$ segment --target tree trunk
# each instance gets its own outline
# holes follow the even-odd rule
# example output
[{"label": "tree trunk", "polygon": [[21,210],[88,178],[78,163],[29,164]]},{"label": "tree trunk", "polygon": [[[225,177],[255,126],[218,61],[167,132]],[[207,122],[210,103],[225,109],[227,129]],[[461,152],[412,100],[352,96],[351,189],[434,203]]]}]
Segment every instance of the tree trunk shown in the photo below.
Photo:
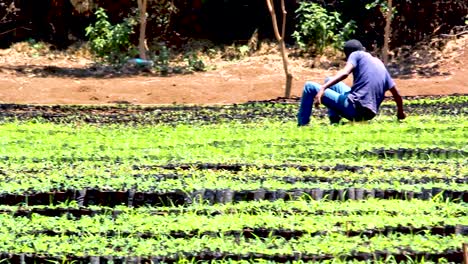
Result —
[{"label": "tree trunk", "polygon": [[146,44],[146,25],[147,21],[146,16],[147,0],[138,0],[138,5],[140,16],[140,20],[139,49],[140,58],[146,60],[147,60],[147,49],[148,51]]},{"label": "tree trunk", "polygon": [[386,66],[388,63],[388,58],[389,46],[391,31],[392,14],[393,14],[392,0],[388,0],[387,7],[386,22],[384,36],[384,46],[382,52],[382,56],[383,62]]},{"label": "tree trunk", "polygon": [[463,250],[463,260],[465,261],[462,261],[466,264],[468,264],[468,243],[464,243],[462,244]]},{"label": "tree trunk", "polygon": [[281,0],[281,4],[283,17],[282,24],[282,30],[280,35],[274,5],[273,0],[266,0],[267,5],[272,19],[273,28],[275,36],[279,43],[279,46],[282,57],[284,70],[285,72],[286,78],[285,97],[290,99],[291,93],[292,81],[293,77],[288,68],[288,61],[287,57],[285,44],[284,40],[286,23],[286,16],[287,14],[284,0]]}]

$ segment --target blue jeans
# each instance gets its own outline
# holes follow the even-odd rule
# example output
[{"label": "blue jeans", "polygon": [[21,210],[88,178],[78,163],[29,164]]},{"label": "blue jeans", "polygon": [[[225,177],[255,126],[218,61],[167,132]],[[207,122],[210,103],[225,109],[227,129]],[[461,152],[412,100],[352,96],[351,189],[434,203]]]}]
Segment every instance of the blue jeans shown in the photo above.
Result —
[{"label": "blue jeans", "polygon": [[[331,87],[326,89],[321,101],[328,109],[328,115],[331,123],[338,123],[341,117],[351,120],[355,120],[358,114],[355,105],[348,99],[348,95],[351,89],[351,88],[344,83],[340,82]],[[298,115],[298,125],[300,126],[307,125],[310,121],[310,117],[312,113],[313,104],[315,96],[319,92],[321,85],[314,82],[306,82],[304,88]]]}]

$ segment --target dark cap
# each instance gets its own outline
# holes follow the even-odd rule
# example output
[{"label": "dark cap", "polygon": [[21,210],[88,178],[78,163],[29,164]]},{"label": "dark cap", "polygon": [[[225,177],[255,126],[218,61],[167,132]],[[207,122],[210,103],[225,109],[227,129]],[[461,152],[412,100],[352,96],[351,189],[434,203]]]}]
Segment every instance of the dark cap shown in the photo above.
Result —
[{"label": "dark cap", "polygon": [[365,50],[365,49],[361,42],[355,39],[351,39],[353,40],[347,40],[349,41],[345,42],[344,48],[344,52],[347,58],[348,58],[351,53],[355,51]]}]

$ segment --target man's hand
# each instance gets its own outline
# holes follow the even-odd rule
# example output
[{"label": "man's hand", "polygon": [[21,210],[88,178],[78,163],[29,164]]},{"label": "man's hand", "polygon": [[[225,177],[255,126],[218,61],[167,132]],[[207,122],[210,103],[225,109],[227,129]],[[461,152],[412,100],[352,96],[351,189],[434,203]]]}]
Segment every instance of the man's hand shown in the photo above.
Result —
[{"label": "man's hand", "polygon": [[314,100],[315,107],[317,108],[319,107],[321,103],[321,99],[325,91],[325,89],[321,88],[315,97]]},{"label": "man's hand", "polygon": [[403,106],[403,102],[402,98],[399,93],[395,86],[389,89],[392,94],[397,106],[397,116],[398,120],[402,120],[406,118],[406,114],[404,113]]},{"label": "man's hand", "polygon": [[343,70],[339,71],[337,75],[331,78],[323,85],[322,86],[317,94],[314,99],[314,103],[315,107],[319,107],[320,103],[321,105],[321,100],[324,94],[325,90],[334,85],[347,78],[349,75],[353,70],[355,66],[351,63],[347,63]]}]

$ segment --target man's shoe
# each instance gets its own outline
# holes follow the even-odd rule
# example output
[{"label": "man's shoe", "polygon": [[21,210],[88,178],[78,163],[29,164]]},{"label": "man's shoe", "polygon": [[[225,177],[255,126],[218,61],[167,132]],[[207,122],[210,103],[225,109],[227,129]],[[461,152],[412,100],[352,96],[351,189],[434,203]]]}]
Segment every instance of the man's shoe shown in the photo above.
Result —
[{"label": "man's shoe", "polygon": [[341,119],[341,117],[339,116],[331,116],[329,117],[330,123],[331,125],[338,124],[339,124],[339,123]]}]

